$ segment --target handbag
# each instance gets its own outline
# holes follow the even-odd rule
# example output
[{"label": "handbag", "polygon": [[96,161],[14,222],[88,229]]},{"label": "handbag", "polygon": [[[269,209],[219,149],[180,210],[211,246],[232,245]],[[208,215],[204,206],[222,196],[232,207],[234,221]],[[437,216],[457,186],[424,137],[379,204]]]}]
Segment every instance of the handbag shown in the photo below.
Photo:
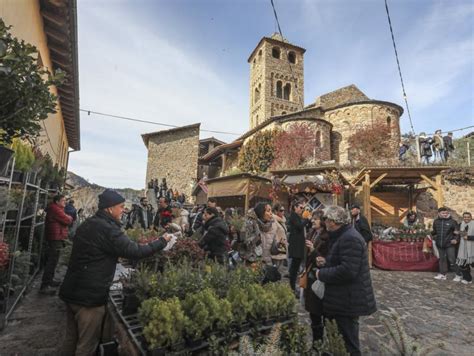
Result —
[{"label": "handbag", "polygon": [[299,284],[300,288],[306,289],[308,285],[308,273],[311,267],[311,264],[309,267],[302,272],[299,276]]},{"label": "handbag", "polygon": [[317,280],[312,284],[311,288],[318,298],[323,299],[325,291],[325,284],[319,280]]},{"label": "handbag", "polygon": [[275,237],[272,242],[272,244],[270,250],[270,254],[273,255],[279,255],[281,253],[279,248],[279,244],[276,240]]}]

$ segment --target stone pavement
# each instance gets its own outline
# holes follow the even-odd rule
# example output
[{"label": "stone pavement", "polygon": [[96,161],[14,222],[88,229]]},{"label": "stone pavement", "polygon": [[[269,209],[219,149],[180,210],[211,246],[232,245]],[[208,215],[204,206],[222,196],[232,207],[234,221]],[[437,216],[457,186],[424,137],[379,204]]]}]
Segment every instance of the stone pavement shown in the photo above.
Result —
[{"label": "stone pavement", "polygon": [[[474,354],[474,284],[466,285],[449,281],[437,281],[433,279],[434,273],[408,272],[395,272],[372,270],[372,275],[379,311],[372,316],[361,319],[361,344],[365,355],[383,355],[379,347],[380,343],[387,343],[389,339],[385,328],[378,319],[382,314],[394,309],[400,314],[407,333],[425,345],[441,341],[445,343],[444,348],[435,351],[432,355],[452,355],[461,356]],[[6,328],[0,334],[0,356],[15,355],[58,355],[58,351],[64,336],[66,321],[64,304],[56,297],[49,297],[38,294],[40,280],[37,278],[30,292],[24,297]],[[308,323],[307,314],[301,317]]]}]

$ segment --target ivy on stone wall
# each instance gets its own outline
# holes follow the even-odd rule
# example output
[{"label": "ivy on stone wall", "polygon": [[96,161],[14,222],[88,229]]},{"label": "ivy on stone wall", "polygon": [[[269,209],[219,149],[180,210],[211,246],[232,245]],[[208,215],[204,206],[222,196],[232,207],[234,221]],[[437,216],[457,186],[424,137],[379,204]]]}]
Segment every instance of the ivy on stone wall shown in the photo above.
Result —
[{"label": "ivy on stone wall", "polygon": [[274,159],[274,139],[280,134],[280,130],[270,130],[257,132],[241,149],[239,153],[239,161],[238,168],[244,172],[257,173],[266,172],[270,166]]},{"label": "ivy on stone wall", "polygon": [[392,147],[390,130],[388,126],[383,124],[376,124],[360,128],[352,135],[348,138],[349,146],[349,160],[352,165],[367,165],[371,166],[378,165],[388,165],[393,164],[397,161],[398,147]]}]

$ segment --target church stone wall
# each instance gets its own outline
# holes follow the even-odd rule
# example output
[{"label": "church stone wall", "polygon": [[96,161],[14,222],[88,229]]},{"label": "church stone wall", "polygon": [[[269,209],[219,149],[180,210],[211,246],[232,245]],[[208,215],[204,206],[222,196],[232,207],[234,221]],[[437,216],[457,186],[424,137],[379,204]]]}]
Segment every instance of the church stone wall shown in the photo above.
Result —
[{"label": "church stone wall", "polygon": [[[393,151],[395,160],[398,155],[398,148],[400,140],[400,127],[399,123],[400,113],[397,109],[391,106],[382,104],[353,104],[342,108],[326,111],[324,119],[333,124],[332,137],[332,157],[342,165],[350,163],[349,156],[350,136],[360,129],[372,124],[381,124],[390,126],[391,130],[391,138],[387,143],[387,149]],[[384,162],[377,162],[378,165]]]},{"label": "church stone wall", "polygon": [[176,189],[181,193],[184,193],[188,199],[190,199],[193,186],[197,178],[199,146],[199,127],[193,127],[174,131],[159,133],[149,138],[148,145],[148,155],[146,181],[147,183],[152,179],[157,179],[161,182],[162,177],[166,179],[169,188]]}]

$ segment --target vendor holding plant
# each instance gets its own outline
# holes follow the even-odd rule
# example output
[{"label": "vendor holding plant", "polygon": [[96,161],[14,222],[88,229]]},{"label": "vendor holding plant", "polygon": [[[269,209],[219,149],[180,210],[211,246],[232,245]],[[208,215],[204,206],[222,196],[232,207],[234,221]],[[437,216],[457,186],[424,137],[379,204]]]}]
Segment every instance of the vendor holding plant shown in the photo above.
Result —
[{"label": "vendor holding plant", "polygon": [[117,192],[107,189],[99,197],[98,212],[79,226],[73,244],[71,257],[66,275],[59,294],[60,298],[66,302],[68,318],[65,344],[61,354],[90,355],[95,354],[98,344],[102,337],[103,322],[106,315],[107,296],[114,277],[117,262],[119,257],[138,260],[150,256],[166,247],[170,237],[166,235],[157,240],[145,245],[140,245],[130,240],[121,229],[120,219],[123,212],[125,199]]}]

